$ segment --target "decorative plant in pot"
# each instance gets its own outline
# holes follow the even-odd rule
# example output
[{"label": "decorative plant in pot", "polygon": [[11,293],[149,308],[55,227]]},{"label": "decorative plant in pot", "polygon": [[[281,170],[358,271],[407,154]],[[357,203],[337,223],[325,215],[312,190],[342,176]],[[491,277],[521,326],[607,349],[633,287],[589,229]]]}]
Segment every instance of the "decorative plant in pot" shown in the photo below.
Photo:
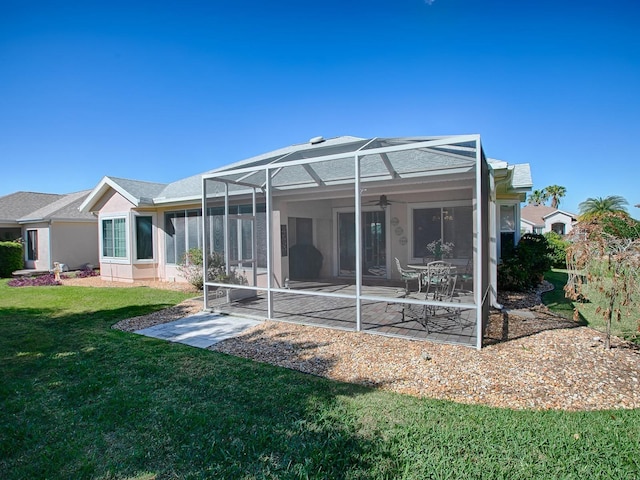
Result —
[{"label": "decorative plant in pot", "polygon": [[436,260],[441,260],[444,258],[449,258],[452,256],[454,247],[455,246],[453,242],[442,242],[442,240],[438,239],[427,244],[426,248],[428,255],[432,257]]}]

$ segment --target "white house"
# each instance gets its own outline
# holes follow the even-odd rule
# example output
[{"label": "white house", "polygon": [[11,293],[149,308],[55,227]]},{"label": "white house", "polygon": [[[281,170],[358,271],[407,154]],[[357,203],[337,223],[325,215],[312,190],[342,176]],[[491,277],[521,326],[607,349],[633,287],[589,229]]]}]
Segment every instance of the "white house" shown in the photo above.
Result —
[{"label": "white house", "polygon": [[570,232],[577,221],[577,216],[571,213],[544,205],[527,205],[521,209],[521,231],[524,233],[531,233],[542,234],[553,231],[561,235],[567,234]]}]

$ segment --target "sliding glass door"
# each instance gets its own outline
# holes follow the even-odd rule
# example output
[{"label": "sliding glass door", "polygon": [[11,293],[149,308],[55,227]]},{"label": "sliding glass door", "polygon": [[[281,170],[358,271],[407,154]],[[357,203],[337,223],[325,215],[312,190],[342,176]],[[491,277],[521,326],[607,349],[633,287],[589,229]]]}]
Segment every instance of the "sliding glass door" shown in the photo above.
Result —
[{"label": "sliding glass door", "polygon": [[[361,247],[363,275],[368,276],[379,276],[386,277],[386,261],[387,257],[386,246],[386,231],[385,212],[381,210],[362,212],[362,230],[361,234],[362,248]],[[356,265],[355,218],[355,212],[338,212],[338,254],[339,263],[338,267],[339,275],[344,276],[355,275]]]}]

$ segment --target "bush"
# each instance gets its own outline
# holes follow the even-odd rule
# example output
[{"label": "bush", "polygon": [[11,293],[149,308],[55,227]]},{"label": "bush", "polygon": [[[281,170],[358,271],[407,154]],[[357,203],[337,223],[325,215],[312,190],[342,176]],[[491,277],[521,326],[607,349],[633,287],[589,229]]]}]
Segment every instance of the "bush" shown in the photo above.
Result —
[{"label": "bush", "polygon": [[552,267],[561,268],[566,268],[566,253],[569,242],[563,239],[561,235],[555,232],[549,232],[543,235],[546,239],[549,246],[549,255]]},{"label": "bush", "polygon": [[544,274],[551,268],[551,259],[549,255],[549,246],[545,237],[537,234],[524,234],[510,255],[506,256],[498,267],[498,288],[502,290],[525,291],[534,288],[542,282]]},{"label": "bush", "polygon": [[602,231],[617,238],[622,238],[632,240],[640,239],[640,222],[624,214],[616,213],[611,213],[601,217],[599,221],[602,227]]},{"label": "bush", "polygon": [[[204,285],[203,272],[203,253],[201,248],[192,248],[184,254],[179,264],[178,269],[188,282],[196,288],[202,290]],[[218,253],[214,253],[209,256],[208,265],[207,277],[209,281],[216,281],[232,283],[241,283],[231,281],[235,277],[233,274],[227,277],[226,275],[224,259],[222,255]]]},{"label": "bush", "polygon": [[24,264],[23,259],[23,245],[18,242],[0,242],[0,278],[9,278],[14,271],[22,269]]}]

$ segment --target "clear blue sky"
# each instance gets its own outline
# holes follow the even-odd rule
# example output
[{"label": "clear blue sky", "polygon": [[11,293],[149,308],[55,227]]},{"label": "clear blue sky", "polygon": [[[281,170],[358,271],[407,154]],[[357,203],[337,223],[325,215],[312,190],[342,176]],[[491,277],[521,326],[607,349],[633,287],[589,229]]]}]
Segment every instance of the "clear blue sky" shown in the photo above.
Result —
[{"label": "clear blue sky", "polygon": [[481,133],[486,155],[516,163],[531,163],[535,189],[558,183],[568,189],[560,207],[576,213],[580,202],[594,196],[621,195],[629,201],[629,213],[640,219],[640,181],[640,3],[636,0],[589,1],[351,0],[312,2],[298,0],[240,1],[46,1],[2,0],[0,4],[0,196],[19,190],[63,193],[93,188],[104,175],[159,182],[169,182],[312,137],[349,135],[371,137]]}]

